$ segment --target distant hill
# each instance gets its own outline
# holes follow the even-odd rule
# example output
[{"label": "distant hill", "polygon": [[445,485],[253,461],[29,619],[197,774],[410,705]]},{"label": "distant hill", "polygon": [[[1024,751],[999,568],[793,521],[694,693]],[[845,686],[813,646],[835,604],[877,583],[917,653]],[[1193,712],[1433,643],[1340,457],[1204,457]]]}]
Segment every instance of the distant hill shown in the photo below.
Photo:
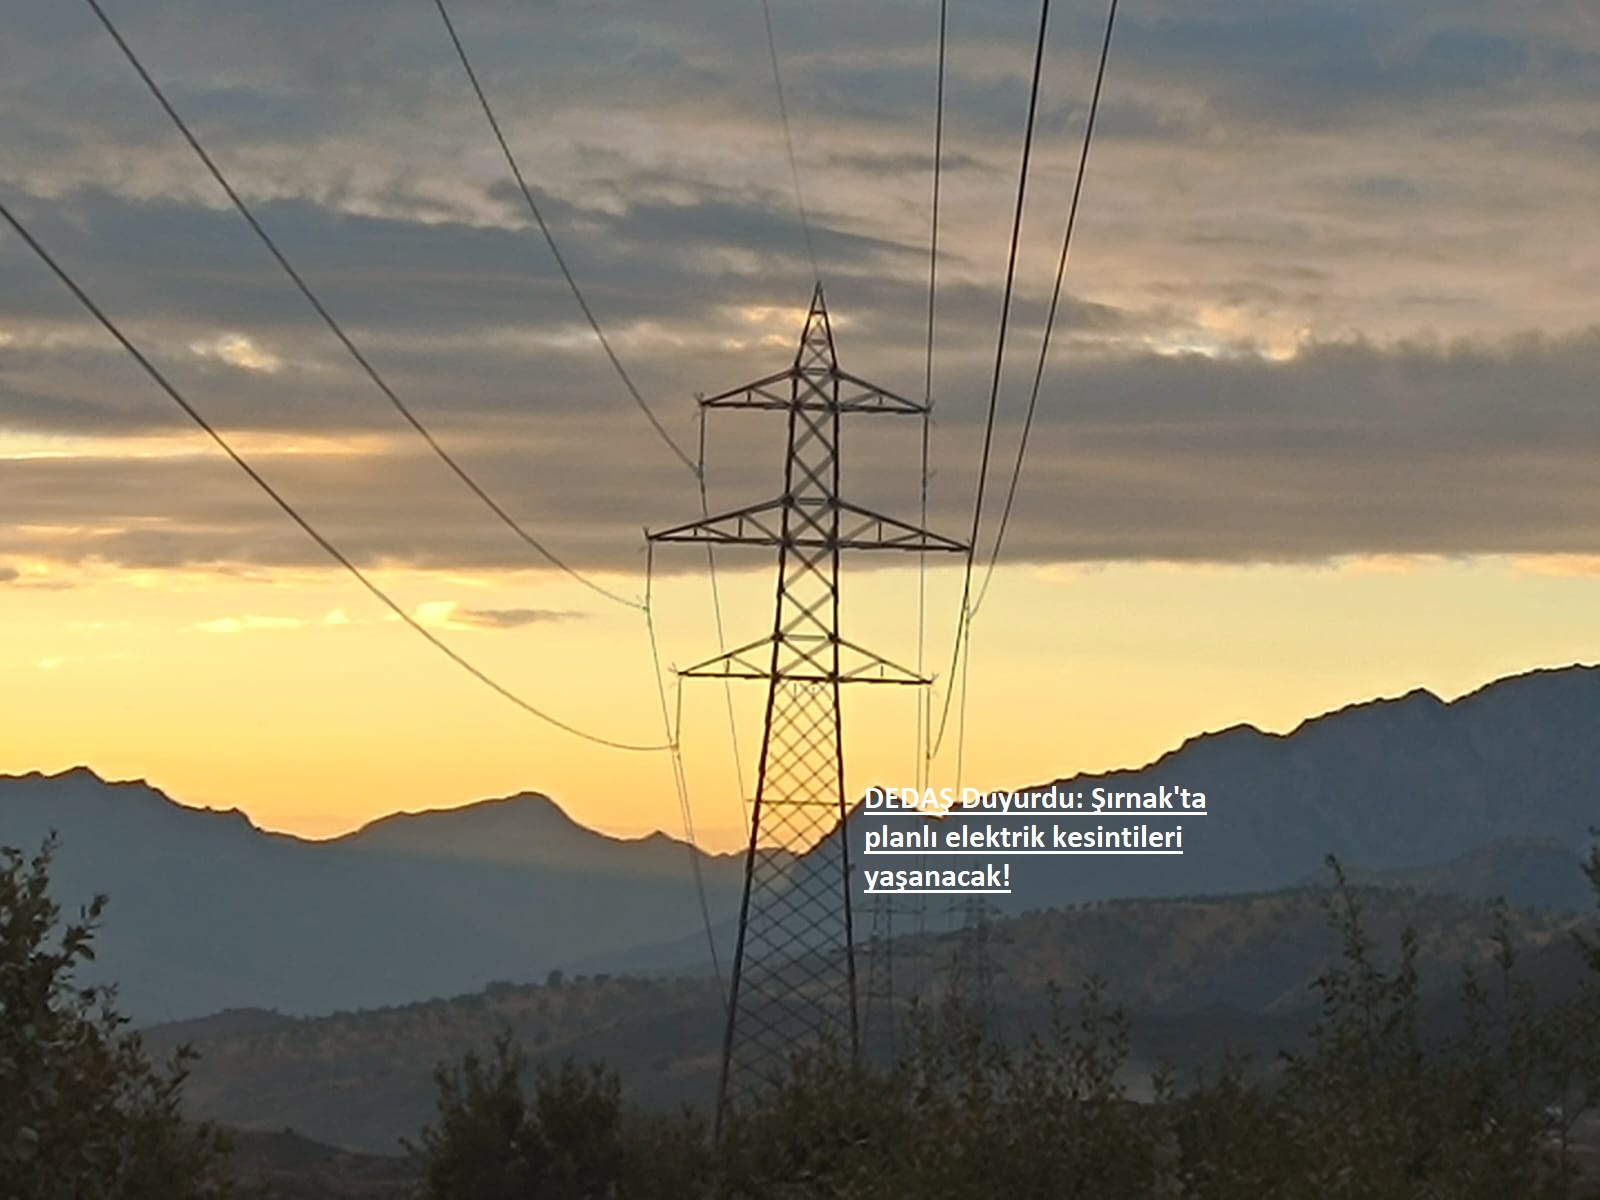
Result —
[{"label": "distant hill", "polygon": [[[534,1056],[604,1060],[620,1071],[629,1099],[651,1108],[710,1102],[722,1034],[721,988],[709,977],[642,978],[602,975],[569,979],[556,986],[497,986],[487,992],[375,1011],[293,1021],[257,1012],[154,1028],[146,1035],[157,1051],[190,1041],[202,1053],[187,1090],[194,1114],[253,1129],[292,1128],[319,1141],[375,1152],[391,1152],[433,1115],[432,1068],[510,1029]],[[1227,1045],[1269,1053],[1299,1036],[1318,1009],[1312,983],[1338,956],[1338,943],[1324,915],[1325,890],[1309,888],[1270,894],[1185,900],[1123,901],[996,920],[989,937],[1003,1027],[1014,1032],[1044,1024],[1054,985],[1070,1003],[1091,974],[1107,980],[1109,996],[1133,1012],[1136,1061],[1208,1062]],[[1494,907],[1484,902],[1373,889],[1358,893],[1381,958],[1391,957],[1402,926],[1419,930],[1419,962],[1424,987],[1441,994],[1454,989],[1462,963],[1485,961],[1493,951]],[[898,996],[936,1002],[961,939],[949,932],[899,940],[895,947]],[[1512,912],[1510,929],[1524,953],[1545,959],[1541,977],[1548,988],[1579,973],[1564,919],[1542,913]],[[868,1031],[881,1030],[884,1012],[864,1010]]]},{"label": "distant hill", "polygon": [[[1195,737],[1142,769],[1058,779],[1053,786],[1091,794],[1093,789],[1146,792],[1164,785],[1206,791],[1209,815],[1184,819],[1183,858],[1101,857],[1016,859],[1013,895],[995,901],[1008,912],[1121,896],[1171,896],[1276,889],[1313,876],[1331,853],[1349,867],[1378,872],[1402,872],[1413,887],[1481,892],[1493,882],[1505,886],[1514,903],[1547,903],[1550,884],[1531,863],[1562,864],[1559,883],[1583,885],[1574,868],[1600,816],[1600,667],[1574,666],[1505,678],[1449,703],[1423,690],[1348,707],[1307,721],[1285,736],[1239,726]],[[911,865],[909,858],[861,854],[864,830],[884,823],[859,808],[851,817],[856,862],[878,868]],[[1425,871],[1498,844],[1501,867],[1470,880],[1460,862],[1448,870]],[[1118,827],[1138,817],[1080,818],[1080,824]],[[1508,848],[1519,845],[1523,868],[1509,869]],[[1014,785],[999,780],[972,782],[986,788]],[[1048,782],[1021,785],[1021,790],[1047,790]],[[1561,890],[1552,898],[1566,904],[1571,893]],[[897,829],[914,821],[896,817]]]},{"label": "distant hill", "polygon": [[289,1020],[271,1027],[223,1029],[202,1020],[147,1028],[145,1041],[157,1055],[189,1042],[202,1053],[184,1093],[191,1114],[249,1130],[293,1130],[321,1142],[373,1153],[397,1153],[400,1137],[412,1137],[434,1115],[433,1067],[473,1049],[483,1050],[502,1029],[511,1029],[531,1055],[603,1060],[627,1071],[630,1098],[649,1107],[667,1108],[686,1100],[704,1101],[716,1071],[721,1034],[721,993],[715,979],[697,976],[673,980],[588,976],[554,985],[499,985],[478,993],[396,1007]]},{"label": "distant hill", "polygon": [[[700,924],[685,846],[662,836],[633,841],[609,838],[574,824],[546,797],[530,793],[452,811],[387,818],[343,839],[315,843],[260,831],[241,813],[184,808],[145,783],[107,783],[83,768],[52,776],[0,777],[0,842],[35,849],[51,829],[61,836],[52,889],[69,913],[99,891],[113,898],[90,978],[117,982],[120,1007],[137,1020],[167,1020],[233,1008],[275,1008],[298,1014],[353,1009],[478,989],[492,979],[529,981],[584,955],[677,935]],[[733,911],[741,868],[735,856],[699,855],[710,898],[720,912]]]},{"label": "distant hill", "polygon": [[[680,885],[688,876],[685,844],[660,832],[632,840],[604,836],[574,821],[548,797],[532,792],[514,796],[482,801],[462,807],[395,814],[376,820],[328,845],[369,852],[547,870],[582,871],[605,877],[665,879]],[[737,867],[735,855],[724,855],[714,865],[702,856],[705,869]]]},{"label": "distant hill", "polygon": [[[0,776],[0,843],[33,848],[51,828],[62,834],[57,892],[74,905],[103,890],[112,897],[97,973],[121,983],[123,1007],[140,1020],[173,1019],[228,1008],[266,1007],[301,1014],[377,1006],[475,990],[490,980],[538,981],[552,968],[616,971],[696,969],[710,960],[685,845],[663,835],[631,840],[606,837],[572,822],[549,798],[532,792],[452,809],[385,817],[342,839],[313,843],[256,829],[243,814],[184,808],[146,783],[108,783],[82,768],[59,775]],[[1575,666],[1505,678],[1448,704],[1423,691],[1346,707],[1278,736],[1244,726],[1201,735],[1141,769],[1059,779],[1061,788],[1148,791],[1164,784],[1206,791],[1209,815],[1186,820],[1182,858],[1018,858],[1013,895],[996,898],[1003,911],[1016,913],[1121,897],[1198,896],[1278,889],[1314,878],[1331,852],[1360,880],[1562,907],[1585,902],[1575,863],[1600,812],[1600,667]],[[739,855],[696,855],[724,962],[730,951],[742,863]],[[861,855],[863,833],[883,820],[858,809],[849,822],[858,869],[913,865],[910,859]],[[796,872],[828,869],[810,854],[792,864]],[[996,789],[1016,781],[972,781]]]},{"label": "distant hill", "polygon": [[[1423,690],[1352,706],[1312,719],[1281,736],[1242,725],[1196,737],[1141,769],[1016,785],[1017,790],[1136,791],[1182,786],[1207,792],[1208,815],[1184,819],[1183,857],[1019,857],[1012,860],[1013,893],[991,898],[1001,912],[1018,913],[1122,897],[1204,896],[1279,889],[1320,877],[1331,853],[1358,882],[1566,909],[1588,908],[1592,896],[1579,867],[1600,817],[1600,667],[1574,666],[1504,678],[1449,703]],[[967,859],[864,853],[866,830],[923,825],[947,831],[951,824],[877,815],[858,806],[849,819],[859,893],[863,870],[962,865],[1005,857],[1003,851]],[[704,938],[689,937],[585,959],[592,968],[621,969],[634,965],[663,969],[704,962]],[[1140,818],[1125,813],[1073,820],[1116,828]],[[731,921],[718,926],[718,943],[731,948],[735,930]],[[972,781],[972,786],[1012,789],[1009,781]],[[796,869],[829,869],[814,859]]]},{"label": "distant hill", "polygon": [[1358,868],[1345,871],[1352,883],[1484,899],[1503,898],[1521,905],[1541,907],[1559,911],[1583,911],[1592,907],[1596,896],[1582,870],[1584,856],[1565,844],[1551,839],[1511,838],[1492,842],[1446,862],[1427,866],[1381,870]]}]

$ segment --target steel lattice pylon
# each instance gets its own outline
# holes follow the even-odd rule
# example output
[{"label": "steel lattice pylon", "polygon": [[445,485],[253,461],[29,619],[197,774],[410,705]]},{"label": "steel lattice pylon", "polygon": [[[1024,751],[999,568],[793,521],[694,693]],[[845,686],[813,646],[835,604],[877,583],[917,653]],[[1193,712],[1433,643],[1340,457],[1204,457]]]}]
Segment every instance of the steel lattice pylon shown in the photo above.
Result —
[{"label": "steel lattice pylon", "polygon": [[787,412],[783,492],[778,498],[650,534],[650,541],[769,547],[778,549],[776,600],[771,634],[679,672],[686,677],[765,680],[767,700],[717,1099],[719,1129],[728,1106],[776,1080],[791,1055],[810,1038],[830,1037],[856,1054],[859,1040],[840,689],[844,683],[927,684],[928,680],[840,637],[840,557],[843,550],[966,551],[964,545],[844,501],[840,495],[840,418],[857,413],[924,414],[926,407],[840,370],[821,284],[815,289],[794,362],[787,370],[699,401],[703,409],[749,409]]},{"label": "steel lattice pylon", "polygon": [[[872,896],[862,1019],[862,1047],[869,1061],[891,1064],[898,1060],[901,1028],[909,1003],[920,995],[928,981],[929,953],[924,939],[927,932],[925,897],[919,895],[902,902],[891,893]],[[914,859],[919,869],[925,868],[926,858],[919,855]]]}]

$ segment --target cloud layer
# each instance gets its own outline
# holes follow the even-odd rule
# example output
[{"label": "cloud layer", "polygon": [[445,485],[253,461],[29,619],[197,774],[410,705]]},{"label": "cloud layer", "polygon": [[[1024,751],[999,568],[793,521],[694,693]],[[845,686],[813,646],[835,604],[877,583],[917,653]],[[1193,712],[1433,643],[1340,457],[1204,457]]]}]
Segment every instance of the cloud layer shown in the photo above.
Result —
[{"label": "cloud layer", "polygon": [[[1574,4],[1206,2],[1132,5],[1122,13],[1064,311],[1007,548],[1015,560],[1306,560],[1341,554],[1600,554],[1599,418],[1590,397],[1600,358],[1600,235],[1600,22]],[[398,391],[508,507],[575,564],[637,571],[639,529],[695,516],[694,481],[652,435],[608,369],[525,212],[429,6],[376,0],[339,4],[123,0],[107,6],[260,216]],[[0,169],[6,199],[218,425],[239,437],[268,475],[361,561],[482,569],[530,566],[525,550],[467,496],[350,364],[206,177],[84,7],[23,0],[0,18]],[[757,13],[691,0],[593,5],[476,2],[455,14],[553,231],[633,375],[682,445],[696,445],[692,396],[778,369],[788,355],[810,285]],[[310,565],[318,551],[205,445],[16,242],[0,238],[0,508],[0,563],[166,567]],[[922,391],[932,79],[929,4],[774,4],[805,194],[846,367],[910,395]],[[1036,7],[1007,0],[954,16],[941,263],[933,523],[961,535],[969,518]],[[996,462],[1003,490],[1038,340],[1104,9],[1088,3],[1057,7]],[[730,415],[709,432],[714,504],[762,499],[775,489],[780,428]],[[916,498],[914,428],[855,427],[846,483],[862,500],[909,516]],[[454,621],[500,627],[551,615],[459,612]]]}]

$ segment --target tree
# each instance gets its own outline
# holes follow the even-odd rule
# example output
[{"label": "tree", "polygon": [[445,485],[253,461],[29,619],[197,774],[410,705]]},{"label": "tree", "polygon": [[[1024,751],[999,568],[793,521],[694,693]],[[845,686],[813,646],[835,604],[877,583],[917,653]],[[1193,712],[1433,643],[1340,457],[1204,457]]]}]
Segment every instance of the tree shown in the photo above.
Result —
[{"label": "tree", "polygon": [[213,1126],[186,1123],[180,1112],[182,1089],[192,1055],[185,1047],[164,1067],[156,1067],[113,1006],[111,990],[77,986],[73,977],[78,964],[93,959],[93,941],[107,898],[97,896],[74,923],[62,924],[60,907],[49,896],[49,869],[56,846],[51,838],[30,861],[17,849],[0,846],[0,1199],[73,1200],[91,1195],[127,1200],[208,1200],[233,1194],[231,1158],[224,1136]]},{"label": "tree", "polygon": [[470,1051],[458,1066],[442,1065],[436,1069],[437,1119],[409,1149],[420,1166],[426,1200],[606,1200],[617,1196],[633,1200],[671,1200],[701,1194],[707,1168],[703,1127],[686,1117],[676,1120],[625,1113],[617,1075],[599,1066],[583,1066],[571,1061],[535,1069],[532,1092],[524,1092],[527,1059],[508,1034],[500,1035],[486,1058]]},{"label": "tree", "polygon": [[1498,986],[1492,994],[1475,968],[1467,968],[1460,992],[1460,1034],[1444,1036],[1444,1012],[1431,1010],[1420,986],[1415,932],[1403,931],[1394,965],[1387,968],[1366,928],[1358,895],[1330,858],[1335,885],[1328,913],[1341,942],[1342,956],[1315,981],[1322,1011],[1302,1049],[1280,1053],[1277,1082],[1253,1079],[1237,1060],[1174,1102],[1181,1194],[1188,1200],[1269,1200],[1310,1195],[1334,1200],[1557,1200],[1572,1195],[1573,1175],[1548,1106],[1573,1046],[1551,1034],[1557,1014],[1539,1011],[1531,987],[1519,979],[1510,919],[1503,910],[1493,937]]},{"label": "tree", "polygon": [[[1128,1017],[1093,979],[1070,1007],[1055,996],[1049,1029],[1020,1039],[999,1039],[979,1015],[955,1007],[915,1011],[899,1058],[887,1065],[858,1066],[840,1045],[806,1044],[768,1087],[726,1113],[719,1146],[709,1146],[702,1121],[648,1124],[622,1107],[616,1077],[601,1068],[541,1070],[533,1094],[522,1092],[523,1057],[502,1037],[487,1063],[470,1056],[460,1069],[440,1068],[440,1124],[423,1139],[430,1200],[643,1200],[689,1196],[729,1200],[964,1200],[980,1196],[1088,1200],[1569,1200],[1581,1181],[1566,1139],[1574,1116],[1600,1098],[1600,934],[1582,940],[1591,979],[1570,1002],[1542,1002],[1519,972],[1515,916],[1502,908],[1492,936],[1493,963],[1465,968],[1457,1003],[1423,987],[1418,934],[1406,928],[1392,949],[1370,931],[1360,893],[1330,859],[1333,884],[1325,905],[1341,953],[1313,983],[1321,1009],[1306,1036],[1259,1069],[1232,1055],[1185,1085],[1165,1069],[1153,1080],[1153,1101],[1135,1101],[1124,1085],[1132,1063]],[[1588,870],[1600,893],[1599,849]]]},{"label": "tree", "polygon": [[1091,978],[1076,1006],[1054,997],[1049,1028],[1014,1045],[991,1035],[981,1016],[955,1003],[916,1013],[907,1026],[905,1051],[887,1068],[856,1068],[841,1047],[805,1047],[768,1094],[730,1114],[719,1156],[718,1196],[731,1200],[964,1200],[978,1196],[1038,1197],[1050,1200],[1150,1200],[1161,1195],[1160,1118],[1127,1100],[1120,1078],[1129,1056],[1127,1019],[1121,1009],[1106,1002],[1101,982]]}]

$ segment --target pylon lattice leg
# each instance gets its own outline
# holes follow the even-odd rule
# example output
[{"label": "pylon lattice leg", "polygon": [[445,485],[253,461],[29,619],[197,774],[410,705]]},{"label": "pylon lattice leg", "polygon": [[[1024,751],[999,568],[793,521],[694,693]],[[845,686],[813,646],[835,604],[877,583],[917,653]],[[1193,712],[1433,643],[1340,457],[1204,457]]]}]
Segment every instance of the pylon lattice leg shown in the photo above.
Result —
[{"label": "pylon lattice leg", "polygon": [[[730,1043],[725,1088],[726,1098],[737,1103],[778,1080],[790,1056],[816,1037],[832,1041],[840,1050],[851,1051],[855,1035],[855,1003],[846,851],[838,788],[839,762],[837,689],[829,685],[780,684],[775,688],[758,822],[768,845],[758,846],[750,863],[749,894],[732,1022],[738,1036]],[[800,860],[791,847],[812,847],[809,857]]]}]

